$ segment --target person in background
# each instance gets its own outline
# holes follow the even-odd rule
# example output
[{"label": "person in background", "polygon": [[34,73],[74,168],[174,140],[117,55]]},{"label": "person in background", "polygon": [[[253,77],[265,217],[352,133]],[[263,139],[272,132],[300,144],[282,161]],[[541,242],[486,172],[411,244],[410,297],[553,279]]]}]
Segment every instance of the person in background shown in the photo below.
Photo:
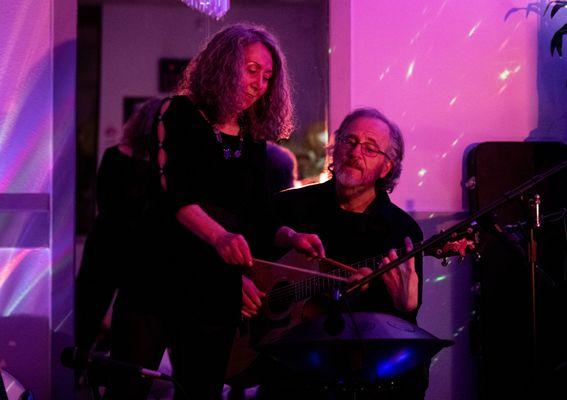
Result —
[{"label": "person in background", "polygon": [[83,351],[91,350],[101,329],[104,317],[110,307],[116,291],[125,278],[134,244],[129,240],[141,221],[141,217],[147,205],[147,197],[149,166],[148,142],[150,133],[155,127],[155,120],[162,102],[160,98],[151,98],[139,106],[123,126],[123,136],[120,143],[105,150],[97,173],[96,192],[98,212],[93,226],[86,239],[75,288],[75,344]]},{"label": "person in background", "polygon": [[268,184],[270,193],[274,194],[280,191],[294,187],[298,177],[298,166],[296,157],[290,150],[283,146],[273,142],[267,142],[267,157],[268,161],[267,170]]},{"label": "person in background", "polygon": [[[110,348],[112,339],[110,327],[109,311],[116,293],[132,273],[135,267],[132,255],[137,252],[135,237],[142,223],[148,204],[149,157],[148,148],[150,134],[156,127],[156,118],[163,100],[159,98],[151,98],[138,106],[123,126],[123,135],[120,143],[105,150],[97,173],[96,192],[98,212],[92,228],[87,236],[75,285],[75,343],[77,354],[84,358],[91,351],[107,352]],[[78,384],[77,389],[90,391],[98,397],[99,386],[106,386],[108,379],[108,371],[90,368],[86,371],[77,371]]]}]

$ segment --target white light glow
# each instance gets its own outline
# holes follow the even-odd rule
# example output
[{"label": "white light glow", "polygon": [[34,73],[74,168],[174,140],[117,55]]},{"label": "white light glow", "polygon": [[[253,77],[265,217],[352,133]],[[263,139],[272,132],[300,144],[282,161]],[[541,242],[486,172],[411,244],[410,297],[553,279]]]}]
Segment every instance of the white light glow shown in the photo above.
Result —
[{"label": "white light glow", "polygon": [[480,20],[472,27],[468,34],[468,37],[472,37],[472,36],[476,31],[482,22],[482,20]]},{"label": "white light glow", "polygon": [[502,80],[506,80],[509,76],[511,72],[507,69],[504,70],[504,71],[499,74],[499,79]]},{"label": "white light glow", "polygon": [[407,71],[406,76],[406,82],[413,74],[414,67],[415,63],[415,60],[413,60],[410,64]]},{"label": "white light glow", "polygon": [[501,51],[506,47],[508,43],[510,38],[509,37],[505,39],[502,43],[499,48],[499,51]]}]

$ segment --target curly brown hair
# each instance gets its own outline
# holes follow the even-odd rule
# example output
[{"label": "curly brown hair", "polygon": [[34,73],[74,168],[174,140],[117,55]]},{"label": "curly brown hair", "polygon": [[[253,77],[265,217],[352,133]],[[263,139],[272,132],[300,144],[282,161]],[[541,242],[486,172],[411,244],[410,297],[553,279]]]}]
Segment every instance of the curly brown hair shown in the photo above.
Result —
[{"label": "curly brown hair", "polygon": [[239,122],[245,132],[249,132],[255,139],[271,140],[275,141],[288,138],[294,128],[292,103],[286,61],[277,39],[262,26],[244,24],[235,24],[220,31],[207,41],[201,50],[191,61],[185,70],[177,88],[177,94],[188,96],[194,104],[204,112],[211,123],[223,122],[238,109],[242,84],[242,71],[245,63],[244,51],[247,46],[256,43],[262,43],[271,53],[273,64],[273,73],[268,89],[264,95],[249,108],[239,114]]}]

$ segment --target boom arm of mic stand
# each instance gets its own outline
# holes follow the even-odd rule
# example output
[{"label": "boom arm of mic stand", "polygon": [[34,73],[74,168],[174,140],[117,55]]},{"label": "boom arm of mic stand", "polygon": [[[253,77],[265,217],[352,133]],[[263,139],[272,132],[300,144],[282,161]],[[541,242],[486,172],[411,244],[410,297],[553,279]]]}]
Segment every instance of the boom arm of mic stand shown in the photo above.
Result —
[{"label": "boom arm of mic stand", "polygon": [[474,213],[469,217],[446,230],[429,238],[420,245],[409,252],[353,284],[344,292],[344,295],[350,295],[364,285],[415,256],[427,250],[440,243],[445,242],[450,239],[452,234],[461,231],[482,217],[504,204],[522,194],[540,182],[552,175],[559,172],[567,167],[567,161],[565,161],[541,174],[534,176],[525,182],[505,193],[499,198],[492,203],[480,210]]}]

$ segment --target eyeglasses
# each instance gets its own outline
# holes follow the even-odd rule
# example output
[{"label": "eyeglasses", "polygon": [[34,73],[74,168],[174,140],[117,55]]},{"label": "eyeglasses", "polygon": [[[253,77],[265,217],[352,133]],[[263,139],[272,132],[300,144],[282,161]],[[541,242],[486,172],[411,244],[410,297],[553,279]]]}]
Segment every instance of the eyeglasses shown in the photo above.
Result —
[{"label": "eyeglasses", "polygon": [[378,146],[371,142],[362,142],[358,140],[355,136],[351,135],[347,135],[336,138],[338,141],[346,145],[351,151],[355,149],[359,144],[361,147],[361,151],[364,156],[372,158],[376,157],[380,154],[389,159],[389,156],[384,152],[379,149]]}]

